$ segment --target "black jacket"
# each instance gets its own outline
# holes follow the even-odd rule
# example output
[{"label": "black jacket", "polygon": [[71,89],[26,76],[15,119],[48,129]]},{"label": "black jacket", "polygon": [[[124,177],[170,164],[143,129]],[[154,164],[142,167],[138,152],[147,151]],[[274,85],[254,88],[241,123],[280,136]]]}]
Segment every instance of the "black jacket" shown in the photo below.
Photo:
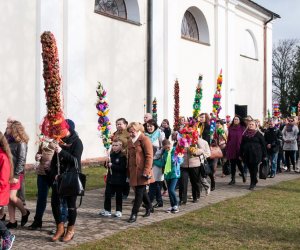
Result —
[{"label": "black jacket", "polygon": [[22,142],[12,142],[9,144],[13,159],[14,169],[14,177],[17,178],[18,178],[19,175],[24,173],[25,165],[26,164],[27,148],[28,148],[26,143]]},{"label": "black jacket", "polygon": [[243,135],[241,144],[240,149],[240,154],[244,162],[248,165],[258,165],[266,156],[267,155],[265,141],[263,136],[259,131],[252,137],[247,137]]},{"label": "black jacket", "polygon": [[278,128],[274,127],[275,128],[268,128],[265,132],[264,136],[266,144],[271,144],[271,148],[269,149],[267,148],[268,155],[269,154],[270,154],[278,152],[280,148],[280,145],[282,141],[282,133]]},{"label": "black jacket", "polygon": [[115,185],[126,185],[127,171],[126,165],[127,167],[127,161],[126,156],[125,156],[120,152],[118,153],[112,152],[110,155],[112,165],[111,166],[111,170],[108,171],[107,178],[107,183]]},{"label": "black jacket", "polygon": [[[60,174],[64,173],[68,167],[71,171],[75,171],[75,159],[77,160],[79,169],[81,172],[81,158],[83,150],[83,146],[82,142],[75,131],[71,131],[71,135],[68,137],[64,137],[63,142],[67,145],[63,146],[61,145],[62,149],[58,155],[59,160],[60,164]],[[58,173],[57,162],[57,153],[55,153],[53,157],[51,162],[51,166],[50,175],[53,180]]]}]

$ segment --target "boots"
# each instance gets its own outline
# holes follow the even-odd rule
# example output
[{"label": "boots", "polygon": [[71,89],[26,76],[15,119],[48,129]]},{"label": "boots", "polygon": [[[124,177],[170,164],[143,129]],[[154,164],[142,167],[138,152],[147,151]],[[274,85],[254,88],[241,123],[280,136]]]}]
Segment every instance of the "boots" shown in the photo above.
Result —
[{"label": "boots", "polygon": [[128,223],[132,223],[136,221],[137,217],[137,214],[132,213],[128,221]]},{"label": "boots", "polygon": [[231,181],[227,184],[230,185],[234,185],[235,183],[235,176],[232,176]]},{"label": "boots", "polygon": [[56,241],[63,236],[65,232],[64,229],[64,223],[62,222],[58,224],[57,225],[57,229],[55,235],[52,237],[52,241]]},{"label": "boots", "polygon": [[67,231],[63,239],[63,242],[68,242],[73,239],[75,231],[74,230],[74,226],[68,226],[67,229]]}]

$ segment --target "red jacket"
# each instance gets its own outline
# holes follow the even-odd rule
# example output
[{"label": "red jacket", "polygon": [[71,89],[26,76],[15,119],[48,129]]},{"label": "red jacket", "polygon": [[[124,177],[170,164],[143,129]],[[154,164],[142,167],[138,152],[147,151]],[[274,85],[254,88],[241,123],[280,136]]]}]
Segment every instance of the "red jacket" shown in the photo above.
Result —
[{"label": "red jacket", "polygon": [[7,205],[9,201],[10,191],[10,185],[9,181],[10,175],[10,163],[8,158],[4,151],[0,148],[0,206],[5,206]]}]

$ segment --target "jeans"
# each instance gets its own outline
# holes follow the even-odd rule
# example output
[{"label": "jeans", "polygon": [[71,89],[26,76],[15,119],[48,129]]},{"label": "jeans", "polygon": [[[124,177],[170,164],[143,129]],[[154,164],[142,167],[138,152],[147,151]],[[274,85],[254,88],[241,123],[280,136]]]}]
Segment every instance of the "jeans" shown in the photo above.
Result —
[{"label": "jeans", "polygon": [[149,189],[149,193],[148,193],[151,203],[155,200],[153,199],[156,198],[156,202],[160,204],[164,203],[163,202],[161,192],[161,183],[160,181],[156,181],[156,182],[150,184]]},{"label": "jeans", "polygon": [[37,186],[38,190],[36,208],[36,213],[34,219],[36,221],[42,221],[43,216],[46,208],[47,202],[48,192],[50,187],[49,182],[49,177],[46,175],[37,175]]},{"label": "jeans", "polygon": [[77,196],[70,196],[62,197],[58,194],[56,185],[53,185],[52,188],[51,204],[53,216],[54,216],[56,224],[58,224],[62,222],[64,222],[62,214],[62,208],[61,210],[62,203],[66,202],[67,203],[68,211],[68,226],[74,226],[77,216],[77,211],[76,204]]},{"label": "jeans", "polygon": [[61,199],[60,207],[61,217],[61,221],[65,222],[63,223],[67,222],[68,218],[68,208],[66,199],[62,198]]},{"label": "jeans", "polygon": [[178,200],[176,194],[176,190],[175,192],[176,185],[178,181],[178,179],[176,178],[168,180],[166,180],[168,189],[168,190],[171,206],[171,207],[178,206]]},{"label": "jeans", "polygon": [[268,158],[271,164],[271,175],[274,175],[275,176],[277,169],[277,164],[278,152],[274,152],[276,153],[272,153],[268,155]]},{"label": "jeans", "polygon": [[3,221],[0,220],[0,242],[2,237],[3,238],[4,238],[8,232],[8,230],[5,225]]}]

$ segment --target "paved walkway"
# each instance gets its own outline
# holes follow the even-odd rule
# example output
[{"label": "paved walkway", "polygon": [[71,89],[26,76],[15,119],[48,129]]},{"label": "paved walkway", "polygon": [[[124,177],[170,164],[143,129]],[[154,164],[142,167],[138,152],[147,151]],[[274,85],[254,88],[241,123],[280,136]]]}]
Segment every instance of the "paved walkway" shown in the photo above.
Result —
[{"label": "paved walkway", "polygon": [[[216,190],[212,192],[208,197],[201,196],[199,203],[188,202],[187,205],[180,207],[180,212],[176,214],[168,214],[163,211],[169,207],[168,197],[164,197],[165,203],[164,208],[156,209],[154,214],[147,218],[138,217],[137,223],[130,224],[125,221],[130,217],[132,195],[123,204],[123,216],[121,219],[113,218],[103,218],[98,215],[99,210],[103,208],[103,197],[104,189],[89,191],[84,198],[82,206],[78,210],[78,215],[76,225],[76,233],[74,239],[69,243],[55,242],[57,243],[50,242],[51,235],[49,233],[55,226],[51,211],[50,202],[48,202],[46,213],[44,217],[44,223],[41,231],[30,231],[26,227],[11,231],[16,235],[16,240],[13,249],[23,250],[24,249],[61,249],[82,243],[94,241],[113,234],[120,231],[130,228],[138,227],[166,219],[173,218],[180,215],[230,198],[242,196],[250,192],[248,189],[249,185],[249,179],[247,179],[247,183],[243,185],[241,178],[237,178],[237,183],[233,186],[228,185],[230,178],[226,177],[222,178],[217,175],[216,186]],[[283,174],[278,174],[274,179],[260,180],[257,186],[257,190],[261,189],[267,186],[273,185],[283,181],[300,178],[300,175],[295,173],[285,173]],[[35,207],[35,201],[27,201],[27,207],[31,210],[30,220],[26,226],[30,225],[33,219]],[[19,216],[16,220],[20,221]],[[115,205],[113,200],[112,205]],[[141,214],[145,212],[143,210]]]}]

